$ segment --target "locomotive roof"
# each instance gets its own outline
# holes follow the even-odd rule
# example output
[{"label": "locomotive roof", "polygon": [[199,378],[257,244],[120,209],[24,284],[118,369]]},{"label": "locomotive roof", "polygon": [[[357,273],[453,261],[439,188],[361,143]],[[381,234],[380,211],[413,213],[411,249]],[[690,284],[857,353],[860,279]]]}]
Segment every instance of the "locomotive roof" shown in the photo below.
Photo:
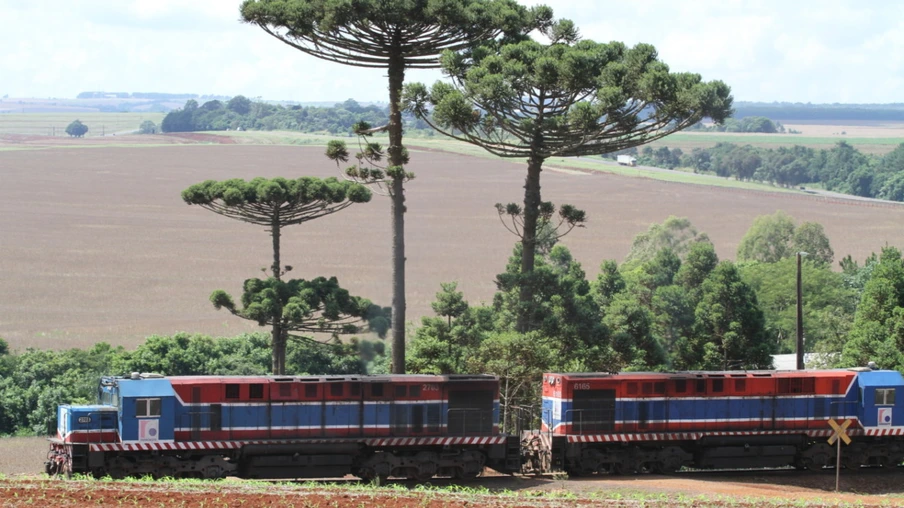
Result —
[{"label": "locomotive roof", "polygon": [[411,375],[351,375],[329,376],[181,376],[163,377],[154,379],[138,378],[139,383],[132,383],[137,384],[164,380],[173,384],[184,384],[200,382],[229,383],[257,383],[280,382],[362,382],[366,383],[379,382],[433,382],[493,381],[499,379],[495,376],[489,375],[428,375],[415,374]]},{"label": "locomotive roof", "polygon": [[[175,393],[169,381],[162,378],[157,378],[153,379],[143,379],[128,383],[122,382],[118,383],[120,396],[123,397],[154,397],[175,396]],[[127,378],[120,381],[132,381]]]},{"label": "locomotive roof", "polygon": [[871,371],[869,372],[861,372],[859,375],[859,384],[862,386],[898,386],[904,384],[904,380],[898,371]]},{"label": "locomotive roof", "polygon": [[[655,379],[659,380],[676,379],[710,378],[783,377],[798,377],[804,375],[811,377],[834,377],[841,373],[855,372],[850,369],[834,369],[830,370],[807,370],[803,371],[793,370],[781,371],[767,370],[707,371],[640,372],[630,372],[608,373],[604,372],[594,373],[547,373],[543,376],[560,376],[566,379],[593,379],[608,378]],[[897,371],[868,371],[872,373],[887,372],[897,375]]]}]

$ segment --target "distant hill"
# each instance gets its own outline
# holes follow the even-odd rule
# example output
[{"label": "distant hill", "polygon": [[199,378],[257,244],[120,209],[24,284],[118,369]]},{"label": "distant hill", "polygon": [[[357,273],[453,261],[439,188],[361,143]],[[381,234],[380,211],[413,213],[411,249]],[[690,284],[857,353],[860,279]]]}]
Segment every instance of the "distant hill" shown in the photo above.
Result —
[{"label": "distant hill", "polygon": [[824,104],[773,102],[772,103],[739,101],[734,104],[735,112],[733,116],[737,118],[760,116],[784,122],[803,121],[826,121],[830,122],[851,121],[867,121],[904,122],[904,103],[880,104]]}]

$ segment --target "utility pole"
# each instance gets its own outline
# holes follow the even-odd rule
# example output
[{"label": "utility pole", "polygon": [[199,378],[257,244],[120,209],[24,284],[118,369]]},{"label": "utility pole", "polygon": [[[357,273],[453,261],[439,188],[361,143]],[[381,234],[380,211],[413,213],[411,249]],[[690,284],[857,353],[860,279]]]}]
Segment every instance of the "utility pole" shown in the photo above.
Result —
[{"label": "utility pole", "polygon": [[804,348],[803,327],[802,304],[802,264],[801,262],[802,256],[809,254],[805,252],[797,252],[797,277],[796,281],[797,295],[797,339],[796,344],[797,370],[804,370]]}]

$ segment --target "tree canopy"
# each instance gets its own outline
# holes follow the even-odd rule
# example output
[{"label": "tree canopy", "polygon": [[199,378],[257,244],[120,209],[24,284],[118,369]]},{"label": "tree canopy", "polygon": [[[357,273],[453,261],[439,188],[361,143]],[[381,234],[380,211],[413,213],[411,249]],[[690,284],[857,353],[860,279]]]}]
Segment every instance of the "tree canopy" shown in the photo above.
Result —
[{"label": "tree canopy", "polygon": [[795,257],[799,252],[821,263],[831,264],[834,256],[834,252],[821,224],[805,222],[799,226],[795,226],[793,218],[783,211],[779,210],[772,214],[757,217],[741,241],[737,251],[738,262],[751,261],[774,263],[789,257]]},{"label": "tree canopy", "polygon": [[[393,373],[405,373],[405,333],[406,319],[404,215],[405,207],[404,185],[413,175],[402,168],[407,162],[407,153],[403,146],[402,114],[400,104],[406,69],[434,68],[439,66],[438,57],[442,52],[461,50],[483,41],[501,36],[516,38],[549,22],[552,16],[551,10],[543,6],[528,9],[511,0],[355,0],[347,1],[325,0],[244,0],[240,9],[243,21],[256,25],[278,40],[309,55],[329,61],[359,67],[387,69],[390,111],[389,121],[383,128],[389,135],[388,164],[377,183],[384,183],[383,175],[388,176],[387,192],[391,199],[392,254],[393,270],[392,293]],[[350,171],[348,175],[365,183],[374,183],[370,177]]]},{"label": "tree canopy", "polygon": [[75,120],[66,127],[65,131],[69,136],[74,137],[82,137],[88,132],[89,128],[79,120]]},{"label": "tree canopy", "polygon": [[[572,21],[561,20],[544,27],[544,32],[552,41],[548,45],[531,40],[491,42],[467,52],[445,52],[442,57],[443,71],[453,83],[437,82],[430,88],[418,83],[407,86],[404,98],[407,107],[444,135],[482,147],[496,156],[528,158],[523,209],[514,204],[508,205],[509,215],[520,217],[522,249],[521,276],[525,278],[520,299],[525,302],[531,301],[529,277],[534,265],[535,247],[543,208],[551,208],[552,204],[541,199],[540,174],[544,160],[554,156],[599,155],[647,143],[690,126],[707,116],[720,123],[730,114],[732,99],[729,88],[721,81],[703,82],[698,74],[670,72],[652,45],[642,44],[629,48],[618,42],[603,44],[581,39]],[[584,212],[563,205],[563,222],[571,226],[585,222]],[[517,328],[525,332],[527,324],[523,318]]]},{"label": "tree canopy", "polygon": [[[244,309],[237,310],[229,297],[221,291],[215,292],[211,299],[217,308],[225,307],[238,316],[272,326],[273,346],[273,374],[284,374],[287,332],[294,330],[310,330],[311,316],[320,312],[325,319],[318,321],[325,332],[336,333],[346,331],[336,327],[336,321],[343,322],[327,307],[321,308],[311,301],[302,306],[303,293],[309,293],[312,289],[304,286],[304,281],[281,282],[281,276],[292,269],[291,265],[281,265],[280,239],[283,227],[304,223],[342,210],[355,203],[369,202],[372,193],[362,185],[333,178],[323,179],[304,177],[293,180],[278,177],[272,179],[258,178],[248,181],[237,179],[221,181],[210,180],[193,185],[182,192],[182,198],[188,205],[197,205],[221,215],[264,227],[271,234],[272,248],[271,280],[263,281],[256,279],[245,282]],[[352,306],[340,306],[343,312],[356,317],[364,316]]]}]

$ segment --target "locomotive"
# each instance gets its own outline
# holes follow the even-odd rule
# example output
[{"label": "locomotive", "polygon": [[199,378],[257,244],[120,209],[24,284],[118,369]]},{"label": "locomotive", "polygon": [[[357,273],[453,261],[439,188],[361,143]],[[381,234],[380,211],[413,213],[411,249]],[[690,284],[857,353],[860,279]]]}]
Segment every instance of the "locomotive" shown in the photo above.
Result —
[{"label": "locomotive", "polygon": [[853,420],[848,432],[855,440],[841,455],[844,467],[891,466],[904,462],[904,401],[896,393],[904,389],[904,380],[899,372],[856,368],[818,371],[746,371],[643,373],[545,373],[534,430],[503,433],[500,428],[499,379],[490,375],[414,375],[313,377],[267,376],[165,376],[135,373],[128,377],[102,377],[96,405],[59,405],[57,435],[52,438],[45,470],[48,474],[81,473],[118,478],[139,475],[212,478],[231,476],[268,479],[322,478],[354,475],[364,479],[407,478],[423,482],[437,475],[469,480],[488,468],[504,474],[564,471],[575,476],[595,473],[626,474],[642,472],[668,473],[683,468],[746,468],[791,466],[815,471],[833,463],[835,451],[827,443],[829,420]]},{"label": "locomotive", "polygon": [[228,475],[256,479],[341,477],[351,473],[365,479],[384,479],[390,476],[424,480],[439,475],[467,478],[475,477],[487,467],[506,473],[520,469],[518,438],[499,434],[499,385],[497,377],[485,375],[443,375],[301,377],[203,376],[168,377],[136,373],[127,378],[103,377],[98,388],[98,404],[85,406],[61,405],[57,409],[58,425],[44,470],[50,474],[77,472],[117,478],[135,476],[221,478]]}]

